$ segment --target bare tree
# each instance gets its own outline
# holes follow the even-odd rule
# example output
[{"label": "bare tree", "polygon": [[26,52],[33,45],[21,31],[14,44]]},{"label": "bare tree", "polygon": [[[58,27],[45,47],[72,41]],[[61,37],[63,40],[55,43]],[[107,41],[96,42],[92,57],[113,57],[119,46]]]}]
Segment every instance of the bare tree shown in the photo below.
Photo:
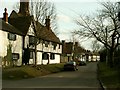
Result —
[{"label": "bare tree", "polygon": [[102,46],[100,44],[97,40],[93,40],[95,41],[92,41],[92,45],[91,45],[93,52],[99,52],[100,51]]},{"label": "bare tree", "polygon": [[51,27],[53,31],[57,34],[58,34],[57,27],[56,12],[55,6],[54,3],[50,2],[48,2],[45,0],[40,0],[34,1],[36,0],[31,0],[30,5],[30,12],[32,16],[33,14],[36,20],[37,21],[38,21],[42,24],[44,25],[45,23],[44,24],[46,16],[49,16],[51,21]]},{"label": "bare tree", "polygon": [[[30,0],[29,7],[30,15],[33,15],[36,21],[40,22],[42,25],[45,25],[45,22],[46,16],[49,16],[51,21],[51,28],[56,35],[60,34],[59,33],[57,29],[57,23],[56,16],[57,18],[56,9],[54,3],[50,2],[49,2],[46,0]],[[18,3],[13,6],[15,7],[13,7],[16,12],[18,12],[19,8],[20,8],[20,4]]]},{"label": "bare tree", "polygon": [[96,17],[84,16],[85,17],[80,16],[78,20],[76,20],[76,22],[80,29],[76,31],[75,32],[75,33],[81,35],[79,36],[90,38],[94,38],[98,41],[102,43],[109,51],[110,58],[109,59],[109,64],[111,68],[114,64],[114,52],[116,48],[117,48],[119,44],[120,34],[119,29],[120,31],[119,27],[118,14],[118,3],[114,2],[104,2],[100,4],[103,6],[103,7],[96,16]]}]

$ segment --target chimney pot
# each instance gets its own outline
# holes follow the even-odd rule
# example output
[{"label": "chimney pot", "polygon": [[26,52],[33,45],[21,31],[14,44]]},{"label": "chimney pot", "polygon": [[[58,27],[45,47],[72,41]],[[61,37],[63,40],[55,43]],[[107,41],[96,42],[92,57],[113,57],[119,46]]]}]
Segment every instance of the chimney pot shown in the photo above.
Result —
[{"label": "chimney pot", "polygon": [[3,14],[3,20],[6,22],[8,22],[8,17],[7,8],[4,9],[5,12]]}]

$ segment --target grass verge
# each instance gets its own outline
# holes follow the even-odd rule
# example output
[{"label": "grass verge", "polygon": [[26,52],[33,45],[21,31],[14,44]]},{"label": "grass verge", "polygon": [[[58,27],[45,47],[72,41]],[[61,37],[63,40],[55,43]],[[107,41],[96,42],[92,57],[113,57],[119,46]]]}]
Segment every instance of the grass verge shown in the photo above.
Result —
[{"label": "grass verge", "polygon": [[108,67],[105,62],[99,62],[98,66],[99,68],[99,77],[103,84],[104,85],[108,88],[120,88],[120,82],[119,69],[113,68]]},{"label": "grass verge", "polygon": [[56,64],[42,65],[36,66],[36,67],[29,65],[19,67],[5,68],[2,69],[2,79],[7,80],[17,80],[29,78],[32,78],[41,76],[53,73],[56,73],[64,70],[63,69],[64,64],[62,63],[58,64]]}]

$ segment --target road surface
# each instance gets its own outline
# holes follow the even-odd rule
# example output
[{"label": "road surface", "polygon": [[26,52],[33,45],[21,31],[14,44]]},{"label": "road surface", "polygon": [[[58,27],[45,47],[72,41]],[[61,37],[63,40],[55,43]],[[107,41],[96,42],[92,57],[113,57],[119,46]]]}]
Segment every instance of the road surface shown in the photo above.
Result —
[{"label": "road surface", "polygon": [[[97,62],[91,62],[91,63],[89,63],[86,66],[79,66],[79,70],[78,71],[64,71],[65,72],[55,73],[55,74],[50,74],[50,75],[42,76],[42,77],[38,77],[38,78],[32,78],[32,79],[17,80],[17,81],[3,80],[2,86],[3,88],[28,88],[31,90],[30,88],[34,88],[33,90],[37,90],[35,88],[73,88],[73,90],[75,90],[76,87],[78,89],[78,88],[81,88],[81,89],[87,89],[87,88],[93,90],[94,89],[94,90],[101,90],[101,88],[98,80],[97,80]],[[8,90],[8,89],[3,89],[3,90]],[[9,89],[9,90],[13,90],[13,89]],[[17,90],[17,89],[14,89],[14,90]],[[18,89],[18,90],[20,90],[20,89]],[[23,90],[23,89],[21,89],[21,90]],[[25,90],[26,90],[26,89]]]}]

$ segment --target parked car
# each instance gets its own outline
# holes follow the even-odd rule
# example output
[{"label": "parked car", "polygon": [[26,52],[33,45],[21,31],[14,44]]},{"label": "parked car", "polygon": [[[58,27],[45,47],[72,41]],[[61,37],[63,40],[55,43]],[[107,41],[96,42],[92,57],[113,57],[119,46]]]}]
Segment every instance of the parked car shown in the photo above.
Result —
[{"label": "parked car", "polygon": [[86,61],[79,61],[79,66],[85,66],[86,65]]},{"label": "parked car", "polygon": [[67,62],[64,66],[64,70],[74,70],[74,71],[78,70],[78,67],[75,61],[71,61]]}]

